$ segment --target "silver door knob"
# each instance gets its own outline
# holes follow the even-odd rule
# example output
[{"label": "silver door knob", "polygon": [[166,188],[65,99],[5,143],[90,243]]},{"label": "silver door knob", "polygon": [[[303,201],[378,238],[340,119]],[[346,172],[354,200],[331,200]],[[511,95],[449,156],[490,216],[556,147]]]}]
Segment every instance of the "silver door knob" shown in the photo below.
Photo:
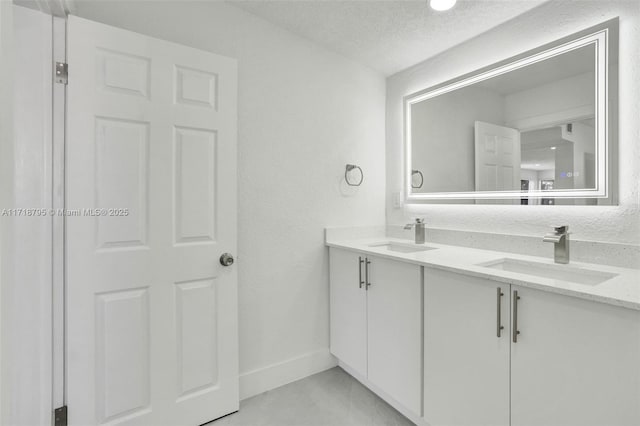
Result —
[{"label": "silver door knob", "polygon": [[226,266],[231,266],[234,262],[234,258],[232,254],[228,253],[225,253],[221,255],[219,259],[221,265]]}]

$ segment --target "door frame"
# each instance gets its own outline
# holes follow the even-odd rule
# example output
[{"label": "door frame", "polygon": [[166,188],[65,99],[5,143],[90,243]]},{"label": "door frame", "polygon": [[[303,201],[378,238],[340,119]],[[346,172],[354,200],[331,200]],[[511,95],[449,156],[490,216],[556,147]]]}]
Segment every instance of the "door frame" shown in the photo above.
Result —
[{"label": "door frame", "polygon": [[[54,409],[66,406],[66,282],[65,265],[66,257],[65,234],[65,216],[58,213],[64,211],[66,205],[65,180],[66,148],[66,85],[54,82],[52,86],[51,101],[52,106],[51,135],[51,181],[47,182],[51,190],[51,209],[57,213],[52,216],[51,233],[51,307],[51,388],[51,412],[52,424],[55,423]],[[41,12],[52,15],[52,72],[56,62],[67,63],[67,17],[76,10],[75,0],[35,0]]]},{"label": "door frame", "polygon": [[[39,77],[32,79],[32,83],[43,87],[42,102],[34,112],[33,118],[41,130],[30,146],[30,152],[40,158],[41,169],[31,172],[14,163],[15,155],[19,155],[13,133],[13,102],[11,85],[1,94],[6,97],[6,116],[3,109],[2,141],[3,163],[2,208],[22,208],[47,210],[38,226],[32,229],[27,237],[19,233],[28,225],[13,217],[4,217],[2,221],[2,307],[1,352],[2,370],[0,388],[3,397],[0,409],[0,423],[15,424],[29,423],[37,419],[38,423],[54,422],[53,408],[64,403],[64,252],[63,217],[58,218],[52,209],[64,207],[64,168],[65,88],[53,82],[53,61],[64,61],[66,15],[73,10],[73,4],[64,0],[37,0],[30,4],[31,13],[42,14],[38,27],[41,48],[36,71]],[[12,17],[17,7],[25,10],[25,6],[2,2],[2,33],[3,81],[13,82],[14,54],[15,49],[13,35],[16,30]],[[29,179],[34,179],[35,191],[22,200],[22,205],[16,205],[16,190]],[[27,270],[33,265],[40,269],[41,274],[29,275],[29,293],[20,286]],[[38,364],[33,366],[33,360],[20,357],[20,350],[32,350],[38,353]],[[17,252],[16,247],[38,247],[26,258]],[[19,313],[30,312],[34,320],[22,324]],[[18,343],[24,335],[31,336],[27,342]]]},{"label": "door frame", "polygon": [[[8,2],[0,2],[0,59],[3,65],[0,69],[0,80],[6,84],[0,85],[0,206],[9,206],[12,193],[12,176],[13,166],[9,160],[13,155],[11,142],[13,138],[13,10],[13,4]],[[8,280],[5,265],[9,263],[5,259],[10,256],[11,248],[7,242],[10,226],[5,219],[0,219],[0,423],[6,423],[8,402],[4,395],[10,386],[4,373],[7,368],[7,324],[6,303],[8,285],[13,281]]]},{"label": "door frame", "polygon": [[[54,215],[52,222],[52,249],[51,253],[52,271],[52,360],[52,410],[66,405],[66,330],[65,261],[66,257],[65,236],[65,216]],[[52,92],[52,179],[51,183],[52,197],[52,209],[57,212],[63,211],[66,205],[65,201],[66,125],[66,85],[54,82]],[[66,31],[67,21],[65,13],[64,17],[53,17],[53,32],[52,36],[53,56],[53,63],[60,62],[66,63]]]}]

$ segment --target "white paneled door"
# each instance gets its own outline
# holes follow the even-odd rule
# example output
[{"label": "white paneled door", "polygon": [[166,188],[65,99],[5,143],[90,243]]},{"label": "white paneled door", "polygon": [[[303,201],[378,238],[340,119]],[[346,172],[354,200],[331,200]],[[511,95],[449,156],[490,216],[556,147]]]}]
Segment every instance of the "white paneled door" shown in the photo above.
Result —
[{"label": "white paneled door", "polygon": [[238,410],[237,274],[235,266],[223,267],[218,259],[224,252],[236,252],[236,64],[235,60],[70,16],[68,23],[68,56],[69,68],[66,163],[67,373],[67,399],[69,422],[73,425],[114,424],[139,425],[198,425]]},{"label": "white paneled door", "polygon": [[520,132],[516,129],[483,122],[475,121],[475,149],[476,191],[511,191],[520,190],[520,171],[521,155]]}]

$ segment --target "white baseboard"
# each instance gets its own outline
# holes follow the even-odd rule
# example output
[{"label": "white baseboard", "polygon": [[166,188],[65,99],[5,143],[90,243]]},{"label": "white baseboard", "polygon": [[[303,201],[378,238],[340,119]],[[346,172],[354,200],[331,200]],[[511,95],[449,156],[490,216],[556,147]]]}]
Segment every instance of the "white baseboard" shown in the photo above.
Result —
[{"label": "white baseboard", "polygon": [[306,377],[326,370],[334,367],[338,364],[336,358],[331,355],[328,348],[309,353],[277,363],[261,368],[240,374],[240,399],[242,400],[276,388]]}]

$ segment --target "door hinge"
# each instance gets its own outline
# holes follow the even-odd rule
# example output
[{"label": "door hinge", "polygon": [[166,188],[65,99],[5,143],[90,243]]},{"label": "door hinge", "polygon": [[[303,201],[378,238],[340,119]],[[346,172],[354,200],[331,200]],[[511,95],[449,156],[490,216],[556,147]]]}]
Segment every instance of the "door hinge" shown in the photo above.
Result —
[{"label": "door hinge", "polygon": [[56,62],[55,65],[55,82],[58,83],[65,84],[65,86],[68,82],[68,64],[66,63],[60,62]]},{"label": "door hinge", "polygon": [[54,411],[54,426],[67,426],[67,406],[61,406],[63,407],[56,408]]}]

